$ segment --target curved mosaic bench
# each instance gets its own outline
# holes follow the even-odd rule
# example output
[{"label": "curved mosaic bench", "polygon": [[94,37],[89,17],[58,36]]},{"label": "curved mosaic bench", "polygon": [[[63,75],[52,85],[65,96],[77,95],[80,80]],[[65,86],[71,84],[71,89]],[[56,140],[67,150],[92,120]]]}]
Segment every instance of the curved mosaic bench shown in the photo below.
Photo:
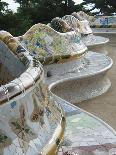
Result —
[{"label": "curved mosaic bench", "polygon": [[91,16],[82,11],[77,12],[79,13],[73,12],[72,15],[77,16],[78,19],[82,21],[82,20],[86,20],[89,21],[90,24],[91,22],[95,21],[95,16]]},{"label": "curved mosaic bench", "polygon": [[[92,30],[89,25],[89,21],[86,19],[85,14],[78,12],[79,13],[73,12],[75,13],[71,13],[73,14],[71,15],[75,17],[77,21],[75,21],[79,23],[79,32],[84,35],[88,35],[92,33]],[[67,17],[65,16],[62,18],[66,19],[64,18],[66,17],[67,20]],[[74,20],[74,19],[73,18],[73,20]]]},{"label": "curved mosaic bench", "polygon": [[76,14],[74,17],[74,13],[73,15],[67,15],[62,18],[65,22],[66,22],[73,28],[74,28],[75,31],[81,33],[81,36],[82,40],[84,43],[88,48],[88,50],[90,50],[98,52],[107,54],[107,50],[105,49],[105,45],[109,40],[109,39],[104,37],[98,36],[93,35],[92,32],[91,27],[90,29],[89,22],[87,20],[81,21],[83,20],[79,20],[79,18],[76,18]]},{"label": "curved mosaic bench", "polygon": [[64,113],[59,103],[54,100],[54,96],[48,89],[44,83],[44,74],[42,66],[37,59],[30,56],[29,52],[24,49],[16,39],[12,37],[9,33],[4,31],[0,31],[0,154],[9,155],[36,155],[40,154],[45,155],[55,155],[58,149],[58,147],[62,139],[64,134],[65,124],[65,118]]},{"label": "curved mosaic bench", "polygon": [[[44,69],[46,77],[46,83],[49,84],[53,82],[55,82],[59,80],[66,80],[67,78],[72,79],[70,78],[75,78],[75,81],[81,85],[81,89],[80,90],[76,96],[80,98],[79,102],[80,101],[81,101],[98,96],[104,93],[108,90],[111,85],[110,81],[107,77],[106,72],[111,68],[112,64],[112,60],[108,57],[102,54],[93,52],[87,52],[79,58],[77,60],[77,56],[79,56],[80,51],[79,52],[77,51],[81,49],[82,51],[86,50],[81,48],[86,47],[76,41],[72,39],[69,45],[65,44],[69,38],[73,38],[74,37],[73,32],[67,33],[58,33],[48,26],[41,24],[37,24],[32,27],[28,32],[21,37],[19,38],[21,43],[25,48],[29,50],[29,52],[38,58],[41,56],[41,48],[35,45],[42,43],[40,42],[36,42],[42,38],[38,34],[38,32],[40,35],[43,30],[43,35],[47,36],[48,32],[50,37],[53,33],[56,34],[55,39],[57,42],[58,43],[60,36],[65,36],[66,42],[60,41],[63,43],[58,44],[58,46],[56,46],[54,50],[56,50],[57,52],[54,51],[51,56],[52,57],[56,57],[56,55],[58,52],[59,53],[59,57],[57,57],[57,61],[53,61],[49,62],[49,63],[45,61]],[[47,53],[49,57],[48,49],[44,49],[44,53],[46,54],[42,60],[46,59],[46,58]],[[69,56],[65,59],[60,59],[60,57],[64,58],[63,57],[67,52]],[[43,46],[48,47],[50,47],[49,46],[48,42]],[[64,50],[63,45],[66,46],[67,51]],[[50,45],[51,49],[53,49],[53,45],[53,44]],[[87,90],[88,94],[86,94],[82,92],[86,92]],[[43,38],[43,43],[44,41],[47,38]],[[34,51],[36,55],[34,55],[32,51]],[[42,30],[40,33],[39,32],[40,28]],[[69,48],[70,44],[72,46]],[[58,38],[58,42],[57,40],[57,36]],[[81,79],[83,80],[78,80]]]},{"label": "curved mosaic bench", "polygon": [[[34,118],[35,114],[31,118],[32,111],[31,104],[34,104],[35,107],[37,102],[39,98],[40,102],[47,99],[47,106],[45,112],[46,116],[51,116],[55,114],[55,118],[53,117],[51,124],[54,124],[57,117],[57,123],[59,124],[63,132],[65,123],[64,115],[62,112],[60,105],[62,106],[66,115],[66,119],[67,125],[65,133],[64,141],[62,144],[58,153],[58,155],[70,153],[75,153],[80,155],[84,152],[85,155],[88,155],[88,153],[107,153],[111,153],[115,151],[116,145],[116,132],[105,123],[94,116],[72,105],[66,101],[55,95],[52,92],[51,93],[53,84],[49,88],[51,91],[48,90],[47,97],[45,94],[46,89],[40,74],[42,78],[43,71],[39,62],[35,58],[34,61],[26,50],[20,46],[15,46],[20,44],[18,42],[14,43],[15,40],[11,37],[7,39],[2,37],[2,40],[7,44],[11,51],[7,48],[3,42],[0,42],[1,48],[3,58],[4,58],[4,53],[9,52],[6,54],[12,54],[18,58],[17,62],[20,58],[22,59],[18,62],[18,66],[20,73],[18,71],[18,79],[13,80],[13,78],[9,79],[11,82],[5,85],[0,87],[0,94],[1,100],[8,99],[4,101],[9,103],[5,105],[1,105],[2,110],[1,114],[5,113],[6,116],[5,108],[3,111],[3,108],[7,107],[7,112],[8,112],[9,107],[11,108],[10,113],[7,113],[7,116],[11,115],[14,116],[17,105],[21,105],[20,111],[18,106],[17,110],[18,112],[14,119],[18,119],[20,114],[20,117],[22,125],[21,131],[18,130],[20,125],[12,122],[12,119],[10,122],[11,127],[10,130],[13,129],[15,135],[18,131],[18,139],[20,139],[20,143],[17,147],[19,141],[15,141],[7,151],[10,152],[4,152],[9,145],[10,142],[7,136],[11,138],[12,134],[10,135],[4,136],[2,133],[1,140],[4,144],[0,149],[0,153],[8,154],[12,155],[12,151],[19,155],[26,154],[25,149],[27,151],[28,147],[27,143],[30,143],[29,148],[33,147],[32,148],[33,152],[28,152],[27,155],[31,154],[36,154],[39,144],[44,141],[44,137],[34,130],[36,126],[38,119]],[[60,137],[59,139],[53,138],[53,148],[51,145],[51,140],[47,147],[44,148],[42,154],[46,154],[55,155],[55,151],[59,143]],[[25,117],[31,119],[30,118],[37,121],[33,122],[30,127],[30,120],[25,124]],[[22,135],[22,131],[29,133],[27,138],[24,134],[25,139],[21,141]],[[33,135],[34,133],[39,134],[41,138],[41,141],[34,139],[36,135]],[[45,135],[49,128],[47,125],[43,133],[41,129],[41,134]],[[13,83],[15,87],[9,89],[8,85]],[[27,108],[31,112],[27,115],[24,110]],[[18,99],[16,95],[18,90],[21,90],[21,94],[18,93]],[[4,115],[2,115],[0,119],[5,119]],[[41,116],[39,122],[43,123]],[[43,108],[40,104],[38,104],[40,109]],[[29,134],[32,134],[31,139],[29,139]],[[4,128],[4,132],[8,134],[9,133],[5,132],[7,128]],[[30,82],[31,86],[29,88],[28,82]],[[54,131],[54,125],[51,128],[53,127],[52,134]],[[7,142],[7,143],[3,141],[3,137]],[[4,60],[3,64],[7,66]],[[24,68],[20,70],[23,64]],[[16,104],[15,102],[9,102],[15,100],[16,100]],[[59,131],[55,135],[59,137],[58,135]],[[3,95],[1,95],[1,91],[2,89]],[[12,91],[12,95],[8,94]],[[30,104],[26,103],[30,100]],[[7,57],[12,60],[15,58],[11,59],[11,57]],[[29,127],[33,130],[29,130],[28,127]],[[60,135],[62,138],[62,131]],[[20,150],[20,144],[22,145]],[[35,109],[38,110],[37,106]],[[30,96],[33,94],[35,96]],[[24,99],[25,105],[23,102]],[[16,129],[13,127],[16,126]],[[26,130],[23,128],[26,127]],[[0,121],[3,123],[7,121],[4,122]],[[26,65],[26,70],[25,68]],[[38,80],[39,77],[39,82]],[[1,147],[1,142],[0,145]]]},{"label": "curved mosaic bench", "polygon": [[68,32],[73,31],[73,27],[72,29],[65,21],[58,17],[55,18],[53,18],[51,22],[52,23],[46,24],[55,30],[56,31],[61,33],[65,33]]},{"label": "curved mosaic bench", "polygon": [[[56,100],[58,100],[64,109],[66,114],[66,129],[65,133],[64,140],[59,150],[58,155],[69,154],[74,155],[72,154],[85,155],[111,155],[109,154],[114,155],[116,154],[116,131],[114,130],[108,125],[105,122],[91,114],[79,108],[60,98],[56,95],[55,101]],[[50,86],[51,91],[52,91],[52,87],[54,87],[54,85],[52,85],[53,86]]]},{"label": "curved mosaic bench", "polygon": [[49,85],[53,83],[54,84],[56,84],[56,86],[54,86],[53,92],[54,92],[59,96],[62,98],[64,98],[68,101],[72,103],[76,103],[95,97],[100,95],[104,93],[110,88],[111,84],[111,83],[107,76],[107,72],[112,66],[112,59],[107,56],[103,54],[92,52],[88,52],[80,59],[78,61],[74,60],[71,62],[66,62],[63,64],[52,64],[45,66],[44,65],[45,76],[49,70],[50,71],[52,76],[48,77],[46,75],[46,83]]},{"label": "curved mosaic bench", "polygon": [[44,24],[40,24],[40,23],[31,27],[23,36],[19,37],[18,38],[18,39],[23,46],[34,56],[37,57],[42,64],[48,64],[56,62],[59,63],[63,61],[65,61],[65,59],[69,59],[68,60],[73,57],[77,58],[84,54],[87,48],[76,34],[76,32],[72,31],[65,34],[66,33],[60,33],[56,31],[48,26]]}]

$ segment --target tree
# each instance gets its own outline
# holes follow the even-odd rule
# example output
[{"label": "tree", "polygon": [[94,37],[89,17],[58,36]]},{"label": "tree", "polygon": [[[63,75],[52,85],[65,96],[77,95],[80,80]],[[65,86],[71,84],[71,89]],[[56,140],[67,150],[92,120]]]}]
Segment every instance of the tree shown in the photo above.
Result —
[{"label": "tree", "polygon": [[21,16],[17,13],[13,13],[11,9],[10,11],[8,8],[8,3],[4,2],[0,0],[0,30],[4,30],[9,32],[13,35],[16,36],[21,35],[27,31],[32,25],[32,21],[27,17],[26,18],[22,16]]},{"label": "tree", "polygon": [[32,21],[30,19],[19,16],[19,14],[15,13],[13,13],[13,12],[9,10],[10,11],[8,11],[2,15],[0,15],[0,30],[4,30],[9,32],[14,36],[18,36],[24,34],[32,25]]},{"label": "tree", "polygon": [[7,3],[0,0],[0,12],[1,10],[0,19],[0,29],[3,30],[9,31],[12,35],[16,36],[24,34],[31,26],[37,23],[43,23],[47,24],[48,23],[55,17],[61,17],[67,14],[70,14],[75,11],[79,11],[81,10],[81,6],[79,5],[75,5],[75,2],[72,0],[15,0],[13,1],[20,4],[20,5],[17,11],[17,13],[15,13],[8,9],[8,5]]},{"label": "tree", "polygon": [[0,0],[0,14],[1,14],[5,11],[6,11],[7,8],[8,10],[8,3],[4,2]]},{"label": "tree", "polygon": [[19,3],[20,5],[20,7],[18,9],[18,13],[22,14],[22,15],[27,17],[28,16],[33,22],[33,24],[40,22],[44,23],[48,23],[50,21],[55,17],[61,17],[67,14],[71,14],[73,12],[78,10],[79,11],[77,6],[73,0],[14,0],[14,1]]},{"label": "tree", "polygon": [[111,14],[116,13],[116,0],[84,0],[82,4],[80,5],[89,5],[90,6],[91,4],[91,9],[86,10],[89,11],[93,11],[94,9],[98,9],[97,13],[96,11],[95,14],[99,14],[100,13],[104,15],[113,15]]}]

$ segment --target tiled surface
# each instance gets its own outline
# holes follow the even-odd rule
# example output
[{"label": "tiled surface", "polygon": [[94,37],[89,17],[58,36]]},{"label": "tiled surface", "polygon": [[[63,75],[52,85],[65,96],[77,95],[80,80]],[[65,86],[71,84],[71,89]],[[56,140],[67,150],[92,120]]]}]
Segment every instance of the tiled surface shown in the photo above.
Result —
[{"label": "tiled surface", "polygon": [[[110,34],[100,34],[104,36],[108,36],[110,38],[110,42],[107,46],[107,48],[109,55],[113,60],[113,65],[111,69],[108,73],[108,77],[110,78],[112,84],[111,87],[108,92],[103,95],[102,95],[99,97],[80,103],[79,104],[75,102],[75,104],[79,106],[81,108],[99,117],[106,122],[116,130],[116,119],[113,118],[116,118],[116,34],[112,34],[108,33]],[[103,29],[99,28],[101,31],[102,33],[102,30]]]},{"label": "tiled surface", "polygon": [[7,68],[8,67],[3,66],[5,65],[0,62],[0,85],[2,85],[6,83],[7,83],[13,79],[13,76],[12,75]]},{"label": "tiled surface", "polygon": [[[13,74],[13,77],[17,77],[22,73],[24,72],[26,68],[22,62],[14,56],[12,51],[1,41],[0,42],[0,63],[4,65],[5,69],[6,67],[7,69],[12,76]],[[7,76],[9,75],[5,75],[2,74],[4,77],[5,79],[5,76]],[[4,74],[5,74],[6,71],[4,69]],[[1,75],[1,72],[0,73]]]},{"label": "tiled surface", "polygon": [[73,32],[63,33],[59,33],[45,24],[39,24],[41,23],[34,25],[23,35],[24,36],[18,38],[20,42],[33,56],[38,58],[41,62],[43,65],[45,60],[46,61],[45,64],[56,62],[56,58],[59,62],[64,56],[65,58],[68,57],[83,54],[87,48],[86,47],[80,39],[79,36],[76,35],[76,32],[72,31]]},{"label": "tiled surface", "polygon": [[[101,121],[100,121],[91,115],[88,114],[83,111],[77,107],[72,107],[75,109],[69,108],[72,105],[67,105],[68,109],[72,109],[70,110],[70,114],[68,110],[67,121],[67,125],[64,140],[61,147],[60,147],[58,155],[100,155],[115,155],[116,153],[116,133],[114,133],[112,129],[111,129]],[[64,109],[67,109],[65,105],[67,103],[61,102],[62,106],[66,108]],[[76,113],[71,115],[74,111],[78,110],[77,111]]]},{"label": "tiled surface", "polygon": [[53,64],[45,66],[44,67],[45,73],[46,75],[47,71],[51,71],[52,75],[50,78],[46,77],[46,81],[49,85],[50,84],[57,81],[58,80],[67,78],[76,77],[76,78],[85,77],[89,75],[94,75],[103,70],[107,70],[108,67],[109,69],[112,63],[110,58],[103,54],[98,53],[89,51],[80,59],[79,59],[62,64]]},{"label": "tiled surface", "polygon": [[[37,60],[30,56],[29,52],[24,49],[15,38],[8,33],[4,31],[0,31],[0,38],[6,45],[0,41],[0,62],[2,65],[2,67],[7,67],[10,74],[15,70],[21,74],[16,75],[15,79],[7,84],[0,86],[0,155],[37,155],[39,154],[50,155],[49,150],[53,155],[56,152],[58,145],[62,139],[65,127],[65,120],[64,113],[60,105],[53,99],[53,95],[49,92],[47,87],[44,82],[44,72],[41,64]],[[5,69],[7,68],[2,68],[2,71],[4,70],[4,74],[2,72],[3,80],[7,81],[6,80],[7,72],[5,75]],[[12,63],[16,60],[23,65],[16,63]],[[22,68],[20,67],[24,66],[24,73]],[[21,69],[21,73],[20,72]]]},{"label": "tiled surface", "polygon": [[89,52],[84,55],[83,58],[72,61],[62,64],[55,64],[44,66],[45,73],[47,76],[47,71],[50,71],[52,75],[51,77],[46,77],[46,83],[53,86],[51,89],[53,90],[51,91],[67,101],[72,103],[76,103],[95,97],[100,95],[107,91],[111,85],[111,84],[106,74],[108,70],[109,69],[110,69],[112,65],[112,61],[110,58],[103,54],[92,52],[89,51]]},{"label": "tiled surface", "polygon": [[109,40],[109,39],[104,37],[98,36],[93,35],[92,33],[92,29],[91,29],[88,21],[86,20],[81,20],[83,21],[78,20],[79,14],[78,16],[78,12],[77,15],[75,17],[71,15],[67,15],[63,17],[63,19],[66,23],[70,25],[70,27],[74,29],[77,33],[77,34],[79,33],[81,34],[81,38],[84,43],[87,47],[91,46],[100,45],[107,43]]},{"label": "tiled surface", "polygon": [[109,39],[104,37],[98,36],[96,36],[92,34],[85,36],[82,37],[82,39],[86,46],[88,46],[101,45],[106,44],[109,40]]},{"label": "tiled surface", "polygon": [[99,27],[97,28],[102,27],[106,28],[104,27],[111,28],[116,28],[116,16],[102,16],[98,17],[95,17],[94,23],[93,21],[91,24],[91,26],[94,27]]}]

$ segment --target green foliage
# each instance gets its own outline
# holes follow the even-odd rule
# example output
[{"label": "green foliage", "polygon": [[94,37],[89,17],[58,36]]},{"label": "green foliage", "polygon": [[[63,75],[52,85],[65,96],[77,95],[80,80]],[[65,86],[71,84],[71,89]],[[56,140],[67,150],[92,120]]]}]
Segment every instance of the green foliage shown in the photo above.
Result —
[{"label": "green foliage", "polygon": [[14,13],[10,10],[8,10],[8,4],[4,2],[1,2],[1,0],[0,1],[0,12],[1,10],[0,19],[0,28],[1,30],[5,30],[9,32],[13,35],[16,36],[24,34],[31,26],[37,23],[43,23],[47,24],[48,23],[55,17],[61,17],[67,14],[70,14],[75,11],[79,11],[82,10],[82,6],[80,5],[75,5],[75,2],[72,0],[15,0],[13,1],[20,4],[20,6],[17,10],[17,13]]},{"label": "green foliage", "polygon": [[[14,2],[16,2],[20,4],[20,6],[17,11],[17,13],[13,13],[12,11],[8,9],[8,5],[7,3],[0,0],[0,30],[5,30],[9,32],[13,35],[16,36],[24,34],[33,24],[41,22],[46,24],[50,22],[53,18],[57,17],[61,17],[67,14],[71,14],[71,13],[76,11],[76,12],[81,10],[86,12],[87,13],[91,13],[89,12],[95,9],[95,8],[99,9],[99,12],[96,13],[98,13],[100,12],[105,15],[111,15],[112,13],[116,13],[116,0],[83,0],[83,3],[79,5],[75,5],[75,2],[72,0],[14,0]],[[88,5],[92,4],[92,8],[87,10],[85,9],[84,5]]]},{"label": "green foliage", "polygon": [[6,12],[7,6],[8,8],[8,3],[4,2],[0,0],[0,14],[2,14],[5,10]]},{"label": "green foliage", "polygon": [[0,15],[0,29],[3,30],[10,32],[13,36],[16,36],[21,35],[27,31],[32,25],[32,21],[28,18],[30,17],[25,17],[23,16],[24,17],[19,16],[19,14],[11,12],[13,11],[8,11],[4,14]]},{"label": "green foliage", "polygon": [[90,11],[91,11],[95,9],[95,8],[100,10],[97,12],[95,12],[95,14],[102,13],[104,15],[113,15],[111,14],[116,13],[116,0],[84,0],[82,4],[83,5],[85,5],[92,4],[92,8],[87,10]]},{"label": "green foliage", "polygon": [[48,23],[50,21],[55,17],[61,17],[67,14],[71,14],[73,12],[78,10],[80,8],[74,4],[76,3],[72,0],[28,0],[30,1],[26,0],[15,0],[16,3],[17,1],[20,5],[19,9],[18,7],[18,12],[20,15],[29,16],[29,17],[33,22],[33,24],[40,22],[44,23]]}]

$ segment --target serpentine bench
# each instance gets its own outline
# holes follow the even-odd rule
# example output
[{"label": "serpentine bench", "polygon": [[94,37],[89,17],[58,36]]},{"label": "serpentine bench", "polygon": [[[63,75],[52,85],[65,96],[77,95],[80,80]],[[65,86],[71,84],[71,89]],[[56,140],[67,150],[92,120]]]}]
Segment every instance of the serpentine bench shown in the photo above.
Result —
[{"label": "serpentine bench", "polygon": [[[70,153],[75,153],[80,155],[84,152],[85,155],[88,155],[88,153],[100,153],[111,153],[115,151],[116,147],[116,132],[104,122],[98,118],[82,110],[59,97],[53,93],[54,86],[53,82],[48,88],[44,83],[43,78],[44,78],[42,66],[37,59],[31,56],[28,51],[23,48],[9,33],[1,31],[0,34],[0,56],[1,54],[0,61],[1,61],[0,66],[4,74],[2,74],[0,69],[0,85],[0,104],[1,108],[0,127],[0,153],[6,155],[36,155],[40,154],[45,155],[52,155],[58,154],[58,155]],[[63,143],[59,146],[64,133],[65,121],[64,112],[66,117],[66,128]]]},{"label": "serpentine bench", "polygon": [[64,113],[59,103],[60,102],[55,101],[53,96],[48,89],[44,83],[44,74],[42,66],[39,61],[32,57],[29,52],[24,49],[16,39],[12,37],[9,33],[4,31],[0,31],[0,154],[9,155],[36,155],[40,154],[45,155],[55,155],[58,149],[58,147],[62,139],[64,134],[65,124],[65,118]]},{"label": "serpentine bench", "polygon": [[40,62],[44,65],[46,64],[59,63],[68,59],[68,60],[70,59],[79,57],[84,54],[87,49],[87,48],[76,34],[77,33],[73,31],[65,33],[60,33],[56,31],[48,26],[44,24],[39,23],[34,25],[23,35],[17,38],[23,46],[24,47],[34,56],[39,59]]},{"label": "serpentine bench", "polygon": [[[115,155],[116,151],[116,131],[110,127],[110,126],[100,119],[89,113],[77,107],[57,96],[59,94],[56,94],[55,99],[59,101],[65,111],[66,115],[66,128],[63,142],[59,149],[58,155],[71,155],[75,154],[80,155],[111,155]],[[52,91],[52,87],[54,87],[54,85],[52,85],[48,88]]]},{"label": "serpentine bench", "polygon": [[81,58],[77,61],[78,60],[69,61],[71,62],[66,62],[62,64],[52,64],[44,66],[45,75],[47,75],[47,72],[50,71],[52,76],[49,77],[45,76],[46,82],[49,85],[53,83],[57,85],[55,86],[54,87],[53,92],[55,93],[62,98],[64,98],[72,103],[76,103],[89,99],[93,98],[100,95],[104,93],[110,88],[111,84],[111,83],[107,75],[108,70],[112,67],[112,59],[108,57],[103,54],[92,52],[88,52]]},{"label": "serpentine bench", "polygon": [[107,51],[105,47],[106,43],[110,40],[109,39],[104,37],[98,36],[93,35],[92,29],[90,28],[89,23],[87,20],[80,20],[81,16],[80,18],[80,14],[79,16],[78,13],[74,13],[71,15],[67,15],[62,18],[65,22],[77,32],[81,33],[82,40],[84,43],[88,48],[88,50],[89,50],[93,51],[107,54]]},{"label": "serpentine bench", "polygon": [[[24,34],[24,35],[18,38],[21,43],[32,55],[36,57],[42,62],[44,66],[43,65],[46,77],[45,75],[46,82],[48,85],[54,82],[56,82],[60,80],[63,81],[69,79],[69,81],[74,81],[72,90],[74,90],[75,94],[75,100],[78,102],[91,98],[98,96],[104,93],[108,90],[111,85],[111,83],[107,76],[107,71],[111,68],[112,64],[112,60],[108,57],[106,55],[94,52],[86,51],[86,47],[82,42],[79,36],[77,34],[78,40],[75,40],[75,36],[76,32],[73,31],[64,33],[60,33],[55,31],[55,30],[48,26],[43,24],[37,24],[33,26]],[[77,84],[81,86],[81,89],[78,90]],[[67,86],[69,86],[70,82],[68,82]],[[69,88],[67,91],[70,90]],[[69,94],[69,92],[66,93]],[[65,86],[64,89],[66,88]],[[87,93],[82,93],[85,92]],[[69,97],[71,96],[70,94]]]},{"label": "serpentine bench", "polygon": [[74,12],[71,14],[75,16],[76,15],[80,21],[86,20],[89,21],[89,25],[93,22],[95,21],[95,16],[91,16],[87,14],[83,11],[80,11],[76,12],[78,13]]}]

